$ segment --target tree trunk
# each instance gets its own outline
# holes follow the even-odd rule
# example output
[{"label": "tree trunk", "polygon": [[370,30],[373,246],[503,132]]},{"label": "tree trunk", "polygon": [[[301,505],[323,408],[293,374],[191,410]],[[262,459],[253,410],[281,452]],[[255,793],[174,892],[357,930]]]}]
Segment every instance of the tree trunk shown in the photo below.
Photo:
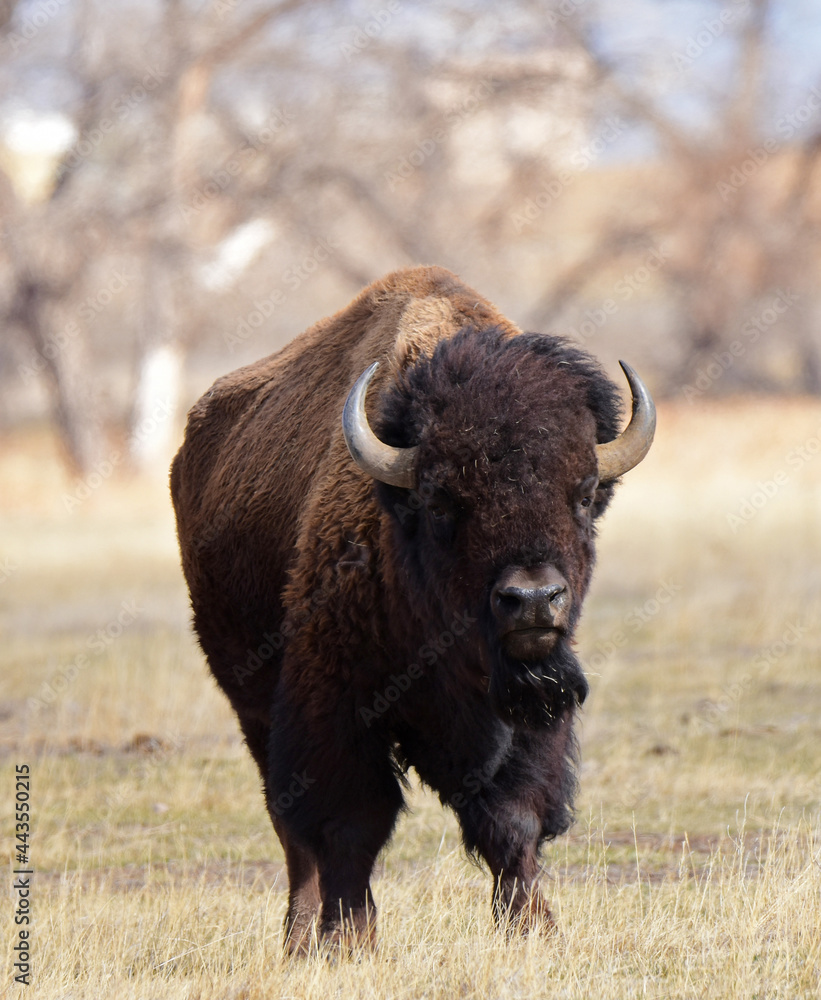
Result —
[{"label": "tree trunk", "polygon": [[159,471],[164,477],[171,459],[176,426],[174,418],[178,405],[183,357],[182,352],[176,345],[167,342],[150,345],[141,358],[129,442],[129,452],[132,463],[139,471],[148,472]]},{"label": "tree trunk", "polygon": [[62,328],[49,331],[43,319],[43,311],[50,297],[48,290],[35,281],[23,281],[18,287],[10,316],[27,334],[37,355],[36,369],[46,375],[55,423],[72,472],[79,478],[87,476],[104,458],[104,443],[98,407],[91,379],[87,347],[82,330],[75,324],[68,324]]}]

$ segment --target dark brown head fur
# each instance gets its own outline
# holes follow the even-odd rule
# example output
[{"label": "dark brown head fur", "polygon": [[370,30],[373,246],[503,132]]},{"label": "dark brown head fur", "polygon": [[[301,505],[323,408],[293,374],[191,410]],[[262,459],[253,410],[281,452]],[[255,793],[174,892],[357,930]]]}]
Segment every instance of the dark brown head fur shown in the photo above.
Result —
[{"label": "dark brown head fur", "polygon": [[[570,645],[593,568],[595,523],[611,499],[612,484],[597,485],[594,444],[616,437],[621,403],[614,387],[591,358],[560,338],[531,334],[511,339],[498,330],[466,328],[409,367],[389,392],[382,408],[381,438],[396,447],[419,445],[417,503],[413,503],[405,490],[379,484],[379,501],[394,521],[395,554],[413,585],[410,607],[425,620],[465,607],[482,622],[483,648],[464,652],[489,673],[491,697],[504,716],[530,725],[551,724],[575,698],[581,703],[588,689]],[[566,584],[554,636],[542,636],[531,651],[514,631],[505,643],[506,618],[491,607],[496,583],[513,569],[544,573],[551,566]],[[513,652],[505,647],[519,639]]]}]

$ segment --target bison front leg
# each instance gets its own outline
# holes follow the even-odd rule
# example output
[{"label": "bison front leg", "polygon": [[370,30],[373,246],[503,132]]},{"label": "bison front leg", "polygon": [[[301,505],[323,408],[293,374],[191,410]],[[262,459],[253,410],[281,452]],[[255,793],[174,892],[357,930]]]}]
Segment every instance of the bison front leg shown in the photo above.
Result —
[{"label": "bison front leg", "polygon": [[527,871],[520,876],[512,875],[509,870],[502,869],[495,878],[492,899],[492,910],[496,924],[511,932],[528,933],[532,931],[553,931],[556,926],[546,900],[541,891],[538,879],[538,865],[535,869],[532,873]]},{"label": "bison front leg", "polygon": [[[269,808],[284,844],[300,845],[293,866],[289,855],[289,878],[291,882],[289,937],[302,943],[290,950],[303,951],[310,943],[308,933],[318,905],[319,943],[340,946],[347,952],[358,947],[372,948],[376,940],[376,909],[369,882],[377,856],[389,838],[403,799],[391,762],[389,750],[364,731],[349,731],[355,713],[343,706],[328,716],[309,716],[302,706],[284,699],[275,707],[269,779]],[[309,863],[314,859],[316,864],[316,881]]]},{"label": "bison front leg", "polygon": [[574,765],[576,752],[572,731],[572,714],[566,713],[551,731],[517,731],[505,760],[498,769],[478,769],[479,779],[453,798],[467,847],[479,853],[487,862],[493,877],[492,909],[495,920],[501,926],[524,933],[536,930],[552,930],[555,925],[548,906],[539,886],[539,847],[542,842],[566,831],[572,819],[572,800],[576,785]]},{"label": "bison front leg", "polygon": [[538,854],[539,843],[543,835],[542,821],[535,810],[532,796],[524,794],[524,788],[516,783],[509,770],[505,768],[472,794],[458,793],[449,800],[456,810],[461,825],[466,846],[471,852],[479,854],[487,863],[493,878],[492,911],[495,922],[501,927],[525,933],[535,929],[552,929],[554,925],[549,908],[539,888],[540,864]]},{"label": "bison front leg", "polygon": [[[363,849],[362,842],[371,838],[367,833],[361,840],[362,830],[336,829],[330,836],[337,850],[330,846],[320,870],[320,889],[322,900],[322,911],[320,929],[323,942],[347,952],[360,948],[371,950],[376,946],[376,907],[370,886],[370,879],[378,850]],[[350,845],[343,847],[343,842],[348,840]]]},{"label": "bison front leg", "polygon": [[370,879],[378,854],[391,835],[402,801],[401,791],[386,757],[383,767],[374,767],[360,758],[334,786],[326,786],[325,793],[336,805],[332,817],[323,823],[319,835],[319,880],[322,903],[320,928],[322,939],[347,951],[360,947],[371,949],[376,945],[376,908],[370,885]]},{"label": "bison front leg", "polygon": [[316,859],[309,850],[293,841],[280,817],[282,806],[292,799],[291,792],[284,792],[277,796],[271,794],[268,761],[270,749],[271,734],[269,725],[247,714],[239,714],[239,721],[249,749],[259,768],[265,788],[269,812],[273,825],[284,851],[288,875],[289,891],[289,902],[285,922],[285,947],[289,954],[305,954],[316,935],[317,921],[321,903],[319,891],[318,868]]},{"label": "bison front leg", "polygon": [[285,947],[288,954],[295,955],[307,954],[316,940],[318,919],[321,905],[317,860],[309,851],[294,843],[277,817],[273,816],[274,825],[285,852],[289,886],[289,902],[284,925]]},{"label": "bison front leg", "polygon": [[552,930],[555,925],[548,905],[540,889],[539,878],[541,867],[538,857],[539,825],[538,818],[525,806],[519,808],[513,803],[507,803],[500,809],[498,802],[490,812],[466,817],[460,816],[466,839],[485,859],[493,876],[492,911],[496,924],[510,931],[528,933],[534,930]]},{"label": "bison front leg", "polygon": [[[363,795],[355,812],[350,800],[333,816],[314,823],[332,805],[331,788],[327,787],[312,794],[303,811],[288,817],[287,828],[298,829],[300,842],[310,842],[311,847],[287,856],[291,894],[286,929],[288,950],[292,953],[303,953],[310,948],[317,915],[319,941],[349,952],[361,947],[372,949],[376,943],[376,908],[370,885],[371,874],[378,854],[390,836],[401,801],[397,785],[396,795],[384,796],[372,785],[370,795],[365,783],[355,789],[348,787],[352,797]],[[286,828],[280,835],[285,844],[293,841],[293,833]],[[303,866],[303,860],[317,858],[316,867]]]}]

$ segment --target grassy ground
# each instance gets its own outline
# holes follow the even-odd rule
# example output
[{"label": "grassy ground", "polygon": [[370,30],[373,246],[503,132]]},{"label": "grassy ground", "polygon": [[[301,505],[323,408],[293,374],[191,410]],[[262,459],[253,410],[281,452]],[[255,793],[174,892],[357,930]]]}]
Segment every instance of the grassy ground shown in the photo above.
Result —
[{"label": "grassy ground", "polygon": [[[279,949],[286,885],[281,853],[264,809],[257,775],[187,629],[187,609],[164,486],[110,479],[75,505],[46,436],[13,439],[0,451],[0,775],[0,851],[6,871],[0,887],[3,963],[0,994],[57,998],[215,998],[330,997],[807,998],[821,995],[821,410],[817,403],[760,403],[665,407],[652,456],[627,478],[601,532],[599,567],[579,642],[592,684],[581,730],[584,763],[577,825],[545,852],[547,888],[561,929],[557,938],[504,942],[489,924],[489,877],[463,858],[454,819],[418,787],[373,884],[380,910],[380,951],[357,962],[286,962]],[[31,766],[33,992],[14,984],[13,797],[15,763]]]}]

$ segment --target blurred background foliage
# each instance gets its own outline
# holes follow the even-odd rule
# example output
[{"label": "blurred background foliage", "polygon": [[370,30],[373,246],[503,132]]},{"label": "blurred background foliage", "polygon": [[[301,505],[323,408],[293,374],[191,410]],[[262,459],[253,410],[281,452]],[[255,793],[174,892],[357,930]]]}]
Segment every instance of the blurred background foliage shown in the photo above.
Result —
[{"label": "blurred background foliage", "polygon": [[82,478],[112,463],[157,469],[164,475],[185,408],[221,373],[274,351],[312,322],[344,305],[362,286],[396,267],[432,262],[453,269],[522,326],[571,336],[611,366],[624,355],[644,374],[657,396],[698,401],[727,393],[821,394],[821,342],[818,312],[821,121],[821,9],[810,0],[508,0],[503,4],[474,0],[309,0],[0,0],[0,427],[49,423],[59,436],[69,468]]}]

